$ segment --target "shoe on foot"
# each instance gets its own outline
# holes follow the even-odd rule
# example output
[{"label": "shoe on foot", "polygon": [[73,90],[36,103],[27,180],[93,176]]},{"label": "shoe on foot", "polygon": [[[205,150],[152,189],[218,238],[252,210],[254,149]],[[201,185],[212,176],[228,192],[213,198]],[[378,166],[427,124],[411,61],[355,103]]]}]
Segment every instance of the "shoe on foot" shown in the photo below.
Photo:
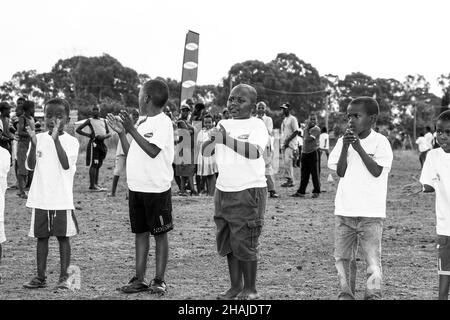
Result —
[{"label": "shoe on foot", "polygon": [[279,198],[279,196],[275,191],[271,191],[270,193],[269,191],[269,197],[272,198]]},{"label": "shoe on foot", "polygon": [[114,197],[117,195],[110,193],[106,195],[108,196],[106,197]]},{"label": "shoe on foot", "polygon": [[61,277],[58,282],[55,288],[55,289],[59,289],[68,290],[71,288],[71,283],[70,285],[69,278],[67,277]]},{"label": "shoe on foot", "polygon": [[298,192],[295,193],[290,196],[293,197],[297,197],[304,198],[305,196],[305,194],[302,194]]},{"label": "shoe on foot", "polygon": [[45,278],[43,279],[37,276],[33,278],[28,282],[23,284],[23,287],[29,289],[34,289],[47,287],[46,280]]},{"label": "shoe on foot", "polygon": [[313,193],[312,196],[312,198],[317,198],[321,195],[318,193]]},{"label": "shoe on foot", "polygon": [[281,187],[293,187],[294,185],[292,181],[286,181],[285,183],[281,184]]},{"label": "shoe on foot", "polygon": [[135,293],[144,292],[149,290],[149,286],[148,285],[145,281],[140,281],[135,275],[129,282],[128,284],[119,288],[116,289],[124,293]]},{"label": "shoe on foot", "polygon": [[167,286],[164,280],[160,280],[155,278],[152,281],[149,288],[151,292],[151,293],[155,294],[164,295],[167,291]]}]

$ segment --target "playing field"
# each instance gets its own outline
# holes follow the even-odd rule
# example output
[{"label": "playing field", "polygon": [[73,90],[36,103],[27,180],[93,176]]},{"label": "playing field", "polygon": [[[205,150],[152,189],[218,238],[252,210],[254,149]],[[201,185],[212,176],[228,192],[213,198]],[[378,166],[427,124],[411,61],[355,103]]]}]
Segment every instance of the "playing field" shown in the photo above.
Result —
[{"label": "playing field", "polygon": [[[27,236],[30,222],[30,212],[25,206],[25,201],[16,196],[16,190],[8,190],[6,196],[5,227],[8,240],[3,245],[3,262],[0,268],[4,281],[0,286],[0,299],[214,299],[217,293],[226,289],[228,285],[228,273],[225,259],[218,256],[215,249],[215,227],[213,219],[213,200],[205,196],[193,197],[180,197],[176,195],[177,187],[172,188],[175,229],[169,234],[170,254],[166,278],[169,291],[165,297],[159,298],[147,293],[127,295],[116,292],[116,288],[127,283],[134,274],[134,237],[130,230],[128,219],[128,206],[125,197],[125,178],[120,179],[116,198],[106,198],[106,192],[98,193],[88,192],[87,169],[84,165],[84,153],[79,158],[74,190],[76,213],[81,233],[72,239],[72,264],[81,268],[81,290],[56,293],[53,289],[59,274],[59,253],[56,239],[52,239],[48,261],[48,288],[36,290],[23,289],[21,285],[35,274],[35,240]],[[257,285],[262,299],[335,299],[338,286],[333,255],[334,197],[338,179],[334,173],[335,183],[327,182],[328,169],[322,169],[322,186],[325,191],[319,199],[310,199],[310,192],[305,199],[290,198],[297,188],[284,189],[277,187],[280,199],[268,199],[265,224],[261,238],[261,256]],[[401,194],[401,185],[412,182],[411,175],[418,176],[420,167],[417,154],[410,152],[396,152],[389,182],[387,205],[387,218],[385,222],[382,251],[385,299],[434,299],[437,295],[437,283],[435,233],[434,195],[420,195],[410,198]],[[101,171],[100,184],[110,189],[114,162],[114,151],[110,150]],[[358,263],[357,297],[362,298],[364,291],[365,268],[361,257]],[[147,278],[152,279],[154,272],[154,243],[152,239]],[[296,188],[299,182],[299,169],[296,168]],[[277,176],[277,186],[281,181]]]}]

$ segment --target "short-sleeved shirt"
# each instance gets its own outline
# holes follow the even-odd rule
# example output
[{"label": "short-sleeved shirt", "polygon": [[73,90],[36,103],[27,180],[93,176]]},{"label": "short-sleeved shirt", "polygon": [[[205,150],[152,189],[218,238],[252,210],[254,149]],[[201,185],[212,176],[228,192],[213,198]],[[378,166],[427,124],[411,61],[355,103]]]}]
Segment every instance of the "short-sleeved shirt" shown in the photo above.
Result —
[{"label": "short-sleeved shirt", "polygon": [[418,146],[419,153],[420,152],[424,152],[430,149],[429,146],[428,142],[426,140],[424,136],[417,138],[416,143]]},{"label": "short-sleeved shirt", "polygon": [[[392,150],[389,142],[386,137],[372,130],[371,133],[364,139],[360,140],[361,146],[365,151],[379,166],[383,167],[382,174],[376,178],[371,174],[363,162],[359,154],[350,145],[348,149],[347,160],[347,168],[344,177],[340,178],[335,199],[335,215],[355,217],[377,217],[384,218],[386,215],[386,203],[388,175],[392,164],[393,156]],[[336,145],[330,154],[328,162],[328,167],[333,170],[337,170],[337,166],[343,145],[343,140],[341,136],[337,141]]]},{"label": "short-sleeved shirt", "polygon": [[[304,130],[304,137],[303,144],[302,153],[310,153],[318,149],[319,149],[319,143],[320,129],[318,126],[314,126],[314,127],[307,129]],[[310,140],[309,137],[314,137],[314,139]]]},{"label": "short-sleeved shirt", "polygon": [[[293,115],[289,115],[289,116],[284,118],[281,127],[281,132],[283,140],[283,142],[291,136],[294,132],[298,132],[299,128],[298,122],[297,120]],[[293,149],[297,149],[298,147],[298,143],[297,138],[296,140],[295,137],[289,142],[289,147]]]},{"label": "short-sleeved shirt", "polygon": [[[260,157],[256,159],[248,159],[223,144],[216,144],[215,149],[216,158],[219,174],[216,184],[216,188],[225,192],[235,192],[244,190],[250,188],[266,187],[265,164],[261,151]],[[217,127],[223,126],[228,134],[233,138],[259,146],[263,151],[268,143],[268,132],[264,122],[257,118],[252,117],[248,119],[229,119],[219,121]]]},{"label": "short-sleeved shirt", "polygon": [[[76,169],[76,165],[79,149],[79,143],[77,139],[65,132],[59,136],[60,143],[67,156],[70,169],[64,170],[59,160],[56,149],[55,143],[48,131],[37,134],[36,157],[36,163],[33,178],[28,195],[26,206],[31,208],[35,208],[47,210],[61,210],[74,209],[73,198],[73,182]],[[27,154],[28,155],[31,149],[31,143]],[[26,161],[27,170],[29,169]]]},{"label": "short-sleeved shirt", "polygon": [[173,178],[173,170],[172,165],[174,158],[174,133],[172,121],[164,113],[160,113],[152,117],[147,117],[145,121],[139,123],[137,130],[139,134],[152,144],[156,145],[161,150],[156,157],[152,158],[133,140],[130,145],[127,157],[126,172],[127,170],[127,183],[130,190],[135,192],[156,193],[166,192],[171,186],[171,182]]},{"label": "short-sleeved shirt", "polygon": [[[116,150],[116,157],[119,156],[124,156],[125,154],[123,150],[123,148],[120,140],[119,138],[118,144]],[[127,133],[126,136],[128,143],[130,144],[133,139],[131,135],[132,134]]]},{"label": "short-sleeved shirt", "polygon": [[321,133],[319,137],[319,145],[320,149],[324,149],[328,150],[329,148],[329,134],[327,133]]},{"label": "short-sleeved shirt", "polygon": [[436,197],[436,202],[435,206],[436,210],[436,228],[437,234],[441,235],[450,236],[450,153],[446,153],[442,148],[437,148],[429,151],[425,160],[420,178],[420,182],[431,186],[435,189]]},{"label": "short-sleeved shirt", "polygon": [[428,149],[429,150],[433,148],[433,134],[431,132],[427,132],[424,137],[425,138]]}]

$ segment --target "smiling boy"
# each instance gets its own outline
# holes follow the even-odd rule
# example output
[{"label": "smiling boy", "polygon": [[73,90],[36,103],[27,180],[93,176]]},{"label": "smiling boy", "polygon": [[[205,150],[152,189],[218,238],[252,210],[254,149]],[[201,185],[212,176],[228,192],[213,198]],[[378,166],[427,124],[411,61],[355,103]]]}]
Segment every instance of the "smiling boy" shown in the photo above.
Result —
[{"label": "smiling boy", "polygon": [[421,192],[427,193],[436,192],[436,205],[435,203],[438,258],[439,290],[439,300],[448,300],[448,296],[450,284],[450,111],[445,111],[439,115],[436,124],[436,138],[440,147],[432,150],[428,151],[423,167],[419,184],[405,186],[404,190],[414,194]]},{"label": "smiling boy", "polygon": [[74,214],[73,193],[73,183],[79,147],[78,140],[64,131],[65,126],[69,121],[70,106],[66,100],[56,98],[48,101],[44,107],[46,127],[49,131],[36,134],[32,127],[26,128],[31,138],[31,143],[27,155],[27,168],[34,171],[34,176],[30,189],[26,206],[32,209],[31,224],[29,236],[37,238],[37,275],[23,286],[30,289],[46,287],[46,266],[49,247],[49,236],[56,236],[59,242],[60,260],[61,269],[57,288],[66,289],[70,288],[68,270],[70,264],[71,250],[69,237],[76,235],[78,231],[78,225]]},{"label": "smiling boy", "polygon": [[378,102],[370,97],[360,97],[351,101],[347,108],[348,128],[343,137],[339,138],[329,157],[328,163],[329,169],[336,170],[340,179],[335,199],[335,249],[334,253],[340,286],[339,300],[355,300],[356,258],[359,243],[360,244],[367,264],[367,277],[365,299],[381,299],[382,268],[381,263],[381,246],[383,223],[385,217],[388,174],[390,170],[393,158],[392,150],[387,138],[371,129],[375,123],[379,112]]},{"label": "smiling boy", "polygon": [[215,208],[214,220],[217,228],[216,237],[218,253],[222,256],[227,256],[231,285],[230,289],[218,295],[217,299],[232,299],[236,298],[246,300],[258,299],[259,295],[256,289],[256,281],[259,240],[264,220],[267,195],[267,188],[263,155],[269,137],[264,121],[250,116],[256,105],[257,91],[252,87],[242,83],[233,88],[229,96],[227,106],[233,119],[221,120],[211,132],[211,139],[205,142],[202,146],[203,155],[210,156],[214,148],[219,173],[214,200]]}]

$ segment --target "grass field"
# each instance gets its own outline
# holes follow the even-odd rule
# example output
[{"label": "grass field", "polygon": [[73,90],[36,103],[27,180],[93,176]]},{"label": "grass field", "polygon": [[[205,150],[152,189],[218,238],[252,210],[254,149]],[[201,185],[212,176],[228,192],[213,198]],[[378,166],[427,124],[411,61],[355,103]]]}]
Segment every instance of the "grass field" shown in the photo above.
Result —
[{"label": "grass field", "polygon": [[[88,169],[84,165],[84,154],[80,154],[75,180],[74,199],[81,233],[72,239],[72,264],[81,268],[81,289],[76,291],[57,292],[52,289],[58,280],[59,268],[59,256],[56,238],[51,240],[48,261],[48,288],[33,291],[21,288],[35,273],[35,240],[27,236],[30,220],[30,212],[25,206],[25,200],[18,198],[15,190],[8,190],[6,196],[5,227],[8,240],[3,245],[3,262],[0,268],[4,281],[0,288],[0,299],[212,299],[228,287],[228,274],[225,259],[218,256],[215,249],[215,226],[213,220],[213,200],[205,196],[187,198],[176,196],[177,187],[173,187],[174,229],[169,235],[170,254],[166,278],[169,288],[167,295],[161,298],[145,293],[126,295],[118,293],[115,288],[125,284],[134,274],[134,238],[130,231],[128,219],[128,206],[125,200],[125,179],[121,177],[116,198],[107,198],[105,193],[88,193]],[[333,174],[335,182],[327,183],[328,169],[322,169],[322,186],[325,191],[319,199],[301,199],[289,197],[297,188],[284,189],[279,186],[282,181],[277,178],[277,186],[281,199],[268,199],[265,223],[261,239],[261,256],[257,285],[263,299],[335,299],[338,287],[333,255],[334,197],[338,178]],[[435,299],[437,295],[437,284],[435,232],[434,195],[419,195],[409,199],[400,193],[401,185],[412,182],[411,176],[419,174],[420,165],[416,154],[409,151],[396,153],[389,181],[387,205],[387,218],[385,222],[382,251],[385,299]],[[111,149],[101,171],[100,184],[110,189],[114,162],[114,153]],[[365,269],[362,257],[358,263],[357,297],[361,299],[364,291]],[[152,239],[147,276],[150,280],[154,273],[154,243]],[[296,169],[296,188],[299,182],[299,169]],[[14,181],[10,172],[10,185]]]}]

